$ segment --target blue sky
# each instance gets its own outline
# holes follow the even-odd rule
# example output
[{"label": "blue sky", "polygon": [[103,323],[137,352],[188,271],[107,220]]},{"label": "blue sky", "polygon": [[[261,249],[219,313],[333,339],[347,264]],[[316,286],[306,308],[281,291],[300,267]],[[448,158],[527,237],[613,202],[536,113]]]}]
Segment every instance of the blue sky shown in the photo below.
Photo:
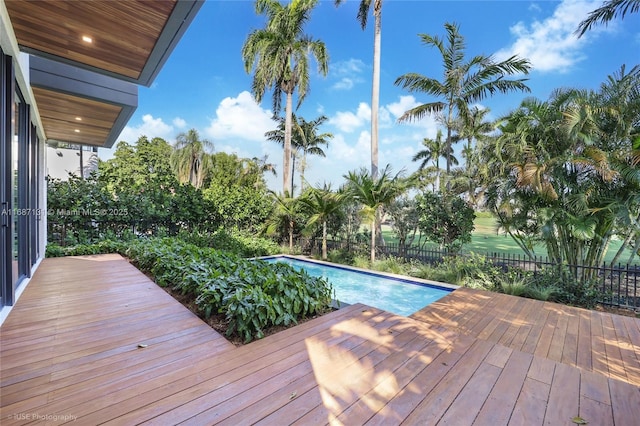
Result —
[{"label": "blue sky", "polygon": [[[382,15],[382,36],[380,118],[380,166],[391,165],[394,171],[413,172],[418,166],[410,159],[420,148],[423,137],[435,137],[438,126],[432,118],[410,124],[396,124],[397,117],[412,106],[436,100],[419,93],[409,93],[392,84],[397,77],[408,72],[417,72],[429,77],[442,78],[441,60],[437,51],[421,44],[418,33],[444,36],[444,22],[456,22],[467,43],[467,56],[495,54],[498,59],[517,54],[530,60],[534,68],[529,77],[530,94],[517,93],[486,98],[481,104],[490,108],[492,119],[506,114],[528,96],[546,99],[555,87],[595,89],[624,63],[629,68],[640,63],[640,14],[631,15],[591,31],[578,40],[573,33],[579,22],[602,1],[462,1],[384,0]],[[119,138],[133,144],[140,135],[163,138],[173,144],[177,134],[195,127],[202,137],[214,143],[215,149],[251,158],[268,155],[280,175],[268,179],[271,189],[281,190],[282,148],[264,139],[264,132],[276,128],[272,118],[270,93],[257,105],[250,94],[251,75],[245,72],[240,52],[248,33],[264,26],[264,18],[255,14],[253,2],[207,0],[151,87],[140,89],[138,109]],[[297,114],[309,120],[324,114],[330,119],[322,130],[333,133],[334,138],[326,150],[327,158],[311,157],[305,178],[313,185],[331,182],[337,188],[347,171],[370,166],[370,107],[373,46],[373,17],[364,32],[356,20],[358,1],[351,0],[336,8],[333,1],[320,1],[305,32],[325,42],[330,56],[329,74],[323,78],[314,71],[311,77],[311,89]],[[100,150],[103,160],[112,157],[112,150]]]}]

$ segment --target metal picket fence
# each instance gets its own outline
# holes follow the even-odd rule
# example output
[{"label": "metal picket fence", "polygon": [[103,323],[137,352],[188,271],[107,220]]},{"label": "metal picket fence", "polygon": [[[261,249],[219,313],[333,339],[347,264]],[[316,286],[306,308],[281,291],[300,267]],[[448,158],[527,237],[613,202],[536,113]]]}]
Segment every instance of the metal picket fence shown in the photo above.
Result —
[{"label": "metal picket fence", "polygon": [[[614,266],[604,264],[598,267],[575,265],[566,265],[577,277],[589,277],[597,281],[597,287],[601,293],[600,302],[605,305],[640,310],[640,265],[619,264]],[[483,253],[486,259],[495,265],[505,269],[529,271],[535,274],[546,268],[558,265],[547,258],[540,256],[532,259],[524,255],[497,253]],[[396,243],[387,243],[383,246],[377,247],[377,252],[382,255],[417,261],[431,265],[441,262],[448,254],[447,252],[431,248],[413,246],[401,247]],[[338,240],[327,240],[328,249],[346,249],[353,252],[369,253],[369,243]],[[319,252],[320,241],[307,241],[302,246],[308,251]],[[459,256],[466,256],[466,254],[459,254]]]}]

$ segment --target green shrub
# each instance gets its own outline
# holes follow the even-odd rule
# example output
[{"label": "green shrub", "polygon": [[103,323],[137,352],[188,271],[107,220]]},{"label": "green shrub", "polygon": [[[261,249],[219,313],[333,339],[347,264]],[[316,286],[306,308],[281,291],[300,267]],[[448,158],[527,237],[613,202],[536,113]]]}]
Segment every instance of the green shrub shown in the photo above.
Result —
[{"label": "green shrub", "polygon": [[229,251],[237,254],[243,257],[256,257],[277,254],[282,252],[278,244],[269,239],[255,236],[245,232],[237,230],[228,231],[221,228],[213,232],[194,231],[190,232],[183,231],[178,234],[178,239],[202,248],[214,248],[220,250]]},{"label": "green shrub", "polygon": [[242,273],[231,276],[224,287],[216,284],[216,293],[222,289],[229,290],[222,298],[222,305],[226,311],[229,322],[228,334],[237,333],[246,341],[263,337],[263,329],[268,326],[277,325],[287,326],[301,318],[325,311],[332,299],[332,290],[329,284],[323,279],[311,277],[305,271],[298,271],[285,264],[268,264],[264,262],[256,261],[242,267]]},{"label": "green shrub", "polygon": [[48,257],[61,257],[66,256],[65,248],[55,243],[48,243],[45,250],[45,256]]},{"label": "green shrub", "polygon": [[473,288],[479,288],[492,291],[501,291],[500,280],[505,274],[502,269],[495,266],[483,256],[472,253],[470,256],[454,256],[446,257],[441,263],[431,266],[430,265],[414,266],[410,269],[410,273],[414,276],[425,279],[448,283]]},{"label": "green shrub", "polygon": [[325,280],[312,277],[285,264],[271,264],[257,260],[248,260],[231,253],[209,248],[202,248],[174,238],[162,238],[135,242],[125,252],[141,270],[151,273],[159,285],[168,286],[194,298],[202,315],[206,317],[215,314],[224,314],[228,323],[227,335],[237,334],[246,342],[263,337],[265,328],[277,325],[289,325],[301,319],[327,310],[332,300],[332,288]]},{"label": "green shrub", "polygon": [[335,263],[346,264],[352,264],[354,259],[354,254],[345,249],[330,249],[327,254],[328,261]]},{"label": "green shrub", "polygon": [[556,267],[546,268],[532,277],[530,283],[541,289],[552,289],[552,293],[549,298],[549,300],[560,303],[588,308],[593,308],[599,300],[601,294],[592,280],[581,280],[575,277],[566,266]]},{"label": "green shrub", "polygon": [[402,258],[392,256],[388,256],[375,260],[371,268],[378,271],[386,272],[403,275],[407,274],[411,266],[405,262]]},{"label": "green shrub", "polygon": [[353,259],[353,266],[360,268],[368,269],[371,267],[370,258],[370,257],[363,255],[355,255]]},{"label": "green shrub", "polygon": [[118,241],[108,240],[105,240],[90,244],[81,244],[65,247],[60,246],[54,243],[49,243],[46,248],[45,255],[47,257],[78,256],[83,255],[103,254],[108,253],[123,253],[125,248],[125,244]]}]

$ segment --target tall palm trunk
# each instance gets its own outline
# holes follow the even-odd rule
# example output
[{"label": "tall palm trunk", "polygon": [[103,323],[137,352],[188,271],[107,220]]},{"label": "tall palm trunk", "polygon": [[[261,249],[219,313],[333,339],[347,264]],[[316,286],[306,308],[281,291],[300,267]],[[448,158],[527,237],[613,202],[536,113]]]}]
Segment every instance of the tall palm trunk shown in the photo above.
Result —
[{"label": "tall palm trunk", "polygon": [[327,260],[327,223],[325,219],[323,222],[322,247],[322,260]]},{"label": "tall palm trunk", "polygon": [[291,149],[292,127],[292,91],[286,91],[285,123],[284,155],[283,156],[283,192],[286,194],[291,194],[293,196],[290,178],[290,174],[291,172],[290,167]]},{"label": "tall palm trunk", "polygon": [[[451,167],[451,158],[452,136],[452,128],[453,114],[452,99],[448,107],[447,130],[447,136],[445,149],[446,155],[446,169],[447,177],[450,173]],[[447,181],[447,189],[449,189],[449,184]]]},{"label": "tall palm trunk", "polygon": [[437,167],[436,176],[436,180],[434,184],[433,192],[435,193],[437,192],[441,192],[440,183],[440,175],[441,173],[439,165],[439,161],[440,153],[438,152],[436,159],[436,169]]},{"label": "tall palm trunk", "polygon": [[305,181],[304,177],[306,166],[306,152],[303,152],[302,158],[300,162],[299,168],[300,174],[300,193],[301,195],[304,191],[304,187]]},{"label": "tall palm trunk", "polygon": [[293,252],[293,239],[294,227],[294,223],[291,219],[289,222],[289,248],[290,252]]},{"label": "tall palm trunk", "polygon": [[375,18],[374,29],[374,50],[373,65],[372,88],[371,123],[371,177],[376,180],[378,173],[378,122],[379,102],[380,80],[380,67],[381,45],[381,14],[382,0],[375,0],[373,13]]},{"label": "tall palm trunk", "polygon": [[375,211],[371,226],[371,239],[370,256],[371,264],[373,265],[375,258],[376,236],[377,214],[377,210]]}]

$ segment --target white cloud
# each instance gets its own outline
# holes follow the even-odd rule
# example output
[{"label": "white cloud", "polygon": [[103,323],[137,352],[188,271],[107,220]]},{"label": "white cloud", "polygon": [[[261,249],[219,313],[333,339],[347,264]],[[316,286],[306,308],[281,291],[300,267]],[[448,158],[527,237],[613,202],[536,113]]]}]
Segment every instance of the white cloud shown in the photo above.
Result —
[{"label": "white cloud", "polygon": [[176,117],[172,122],[175,127],[179,129],[181,129],[185,128],[187,124],[185,120],[179,117]]},{"label": "white cloud", "polygon": [[358,59],[352,58],[345,61],[339,61],[331,64],[331,75],[336,77],[339,80],[331,86],[336,90],[350,90],[355,85],[364,81],[360,76],[365,66],[364,62]]},{"label": "white cloud", "polygon": [[553,15],[541,21],[535,19],[529,26],[521,21],[510,28],[511,33],[516,37],[515,42],[510,46],[500,51],[496,54],[497,59],[502,60],[514,55],[529,59],[535,70],[546,72],[553,71],[566,72],[574,65],[587,57],[581,50],[588,41],[587,35],[579,39],[574,33],[581,21],[587,16],[589,12],[600,6],[600,0],[564,0],[556,8]]},{"label": "white cloud", "polygon": [[251,141],[259,142],[264,141],[264,133],[275,128],[276,124],[272,118],[272,112],[261,108],[255,101],[249,92],[243,91],[236,98],[228,97],[222,100],[216,110],[216,116],[211,122],[210,126],[206,128],[205,134],[215,140],[236,138]]},{"label": "white cloud", "polygon": [[355,84],[353,79],[347,77],[343,77],[340,81],[336,82],[332,87],[333,89],[340,90],[348,90],[352,88],[353,88],[354,84]]},{"label": "white cloud", "polygon": [[[422,104],[411,95],[407,95],[405,96],[401,96],[397,102],[392,102],[384,107],[393,116],[394,122],[408,110],[409,110]],[[426,137],[430,134],[435,134],[438,124],[434,115],[428,115],[419,120],[406,121],[401,124],[403,126],[408,126],[420,129],[420,139]]]},{"label": "white cloud", "polygon": [[371,117],[371,107],[366,103],[361,101],[355,113],[350,111],[343,112],[341,111],[337,112],[334,116],[329,119],[329,123],[335,126],[341,131],[350,133],[369,122]]},{"label": "white cloud", "polygon": [[370,163],[370,133],[364,129],[356,138],[354,134],[348,141],[342,134],[336,134],[325,151],[326,157],[309,156],[308,161],[309,168],[305,173],[307,181],[313,185],[322,185],[324,182],[331,183],[335,189],[344,182],[343,175],[347,174],[349,171],[358,169],[362,167],[367,167]]},{"label": "white cloud", "polygon": [[354,73],[361,73],[365,66],[364,62],[360,59],[350,58],[349,60],[343,61],[338,61],[331,65],[332,71],[333,72],[339,75],[343,75],[347,74],[350,75]]},{"label": "white cloud", "polygon": [[401,116],[408,110],[420,105],[412,95],[407,95],[405,96],[401,96],[398,102],[391,103],[386,106],[386,109],[397,119]]},{"label": "white cloud", "polygon": [[117,141],[121,141],[123,140],[129,143],[135,143],[140,136],[145,136],[149,139],[159,137],[171,142],[175,135],[175,131],[174,127],[166,123],[160,118],[155,118],[150,114],[145,114],[142,118],[142,123],[136,126],[126,126],[120,135]]}]

